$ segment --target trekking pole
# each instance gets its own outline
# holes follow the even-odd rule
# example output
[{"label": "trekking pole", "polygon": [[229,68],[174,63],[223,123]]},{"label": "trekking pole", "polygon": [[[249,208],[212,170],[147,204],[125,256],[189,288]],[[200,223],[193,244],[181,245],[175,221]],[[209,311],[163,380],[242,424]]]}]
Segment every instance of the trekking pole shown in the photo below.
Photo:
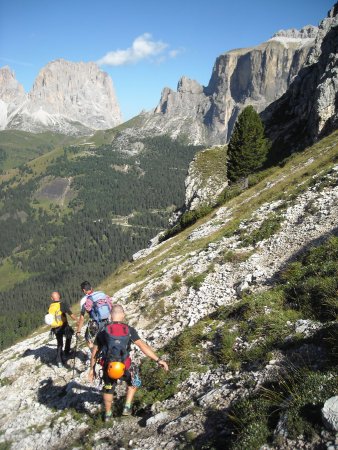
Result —
[{"label": "trekking pole", "polygon": [[73,372],[72,379],[74,379],[75,375],[75,363],[77,350],[78,340],[78,336],[76,333],[75,347],[74,351],[73,368]]}]

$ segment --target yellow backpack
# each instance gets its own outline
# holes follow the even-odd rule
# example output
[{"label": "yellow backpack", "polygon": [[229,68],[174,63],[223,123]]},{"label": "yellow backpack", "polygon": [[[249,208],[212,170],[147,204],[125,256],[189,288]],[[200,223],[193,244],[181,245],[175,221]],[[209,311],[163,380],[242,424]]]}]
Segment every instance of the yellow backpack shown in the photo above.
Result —
[{"label": "yellow backpack", "polygon": [[53,316],[53,319],[50,325],[53,328],[59,327],[63,325],[65,321],[65,318],[61,310],[61,303],[59,302],[52,302],[49,308],[48,313],[49,315]]}]

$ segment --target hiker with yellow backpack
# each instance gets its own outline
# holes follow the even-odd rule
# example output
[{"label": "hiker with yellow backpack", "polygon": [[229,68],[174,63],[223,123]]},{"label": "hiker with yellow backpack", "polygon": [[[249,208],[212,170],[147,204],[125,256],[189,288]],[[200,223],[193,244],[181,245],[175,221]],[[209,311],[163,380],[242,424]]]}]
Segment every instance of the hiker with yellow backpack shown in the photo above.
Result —
[{"label": "hiker with yellow backpack", "polygon": [[[54,290],[51,295],[52,302],[49,307],[48,313],[45,317],[45,323],[51,326],[51,330],[55,335],[57,342],[57,347],[56,364],[61,369],[64,365],[64,356],[70,356],[71,342],[74,331],[72,327],[68,324],[67,313],[77,324],[78,319],[72,312],[68,304],[62,301],[60,293]],[[65,338],[65,347],[63,351],[64,336]]]}]

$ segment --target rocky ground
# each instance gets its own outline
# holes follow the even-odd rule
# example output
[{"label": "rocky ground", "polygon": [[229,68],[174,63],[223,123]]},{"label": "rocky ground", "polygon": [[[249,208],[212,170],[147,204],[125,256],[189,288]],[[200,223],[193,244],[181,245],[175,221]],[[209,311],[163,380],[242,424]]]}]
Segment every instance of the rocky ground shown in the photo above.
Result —
[{"label": "rocky ground", "polygon": [[[172,287],[175,276],[185,277],[192,274],[207,274],[198,291],[183,284],[179,290],[166,297],[165,301],[172,311],[160,320],[150,329],[147,322],[144,332],[151,343],[156,346],[162,346],[186,327],[194,324],[202,317],[212,312],[220,306],[234,302],[242,291],[249,289],[259,289],[269,286],[273,281],[274,277],[288,261],[300,251],[338,228],[338,187],[329,187],[319,191],[317,187],[325,180],[321,179],[318,183],[301,195],[289,207],[287,202],[275,202],[265,204],[255,211],[251,219],[240,224],[239,228],[249,233],[260,226],[265,219],[278,210],[282,220],[280,231],[268,239],[259,242],[256,248],[243,246],[241,234],[223,238],[199,252],[193,252],[183,258],[179,256],[168,262],[160,276],[155,280],[149,280],[139,294],[141,299],[127,303],[127,311],[131,320],[137,327],[142,328],[144,319],[139,317],[140,308],[150,307],[155,295]],[[198,239],[207,235],[222,227],[231,217],[231,211],[221,207],[214,218],[193,231],[189,237],[191,239]],[[236,264],[223,262],[221,256],[229,250],[240,253],[253,252],[246,261]],[[129,286],[114,295],[114,299],[125,304],[128,300],[132,291],[138,288],[137,284]],[[334,180],[338,179],[338,166],[335,166],[326,178]]]}]

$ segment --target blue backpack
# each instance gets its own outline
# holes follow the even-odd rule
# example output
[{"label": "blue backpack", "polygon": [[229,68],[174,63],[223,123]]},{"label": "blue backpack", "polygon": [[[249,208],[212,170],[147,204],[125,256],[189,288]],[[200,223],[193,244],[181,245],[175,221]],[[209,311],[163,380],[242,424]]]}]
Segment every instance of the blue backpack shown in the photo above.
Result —
[{"label": "blue backpack", "polygon": [[104,293],[100,291],[97,291],[87,296],[87,299],[91,300],[92,304],[91,310],[89,312],[91,319],[92,319],[99,323],[105,320],[109,320],[112,307],[112,299]]}]

